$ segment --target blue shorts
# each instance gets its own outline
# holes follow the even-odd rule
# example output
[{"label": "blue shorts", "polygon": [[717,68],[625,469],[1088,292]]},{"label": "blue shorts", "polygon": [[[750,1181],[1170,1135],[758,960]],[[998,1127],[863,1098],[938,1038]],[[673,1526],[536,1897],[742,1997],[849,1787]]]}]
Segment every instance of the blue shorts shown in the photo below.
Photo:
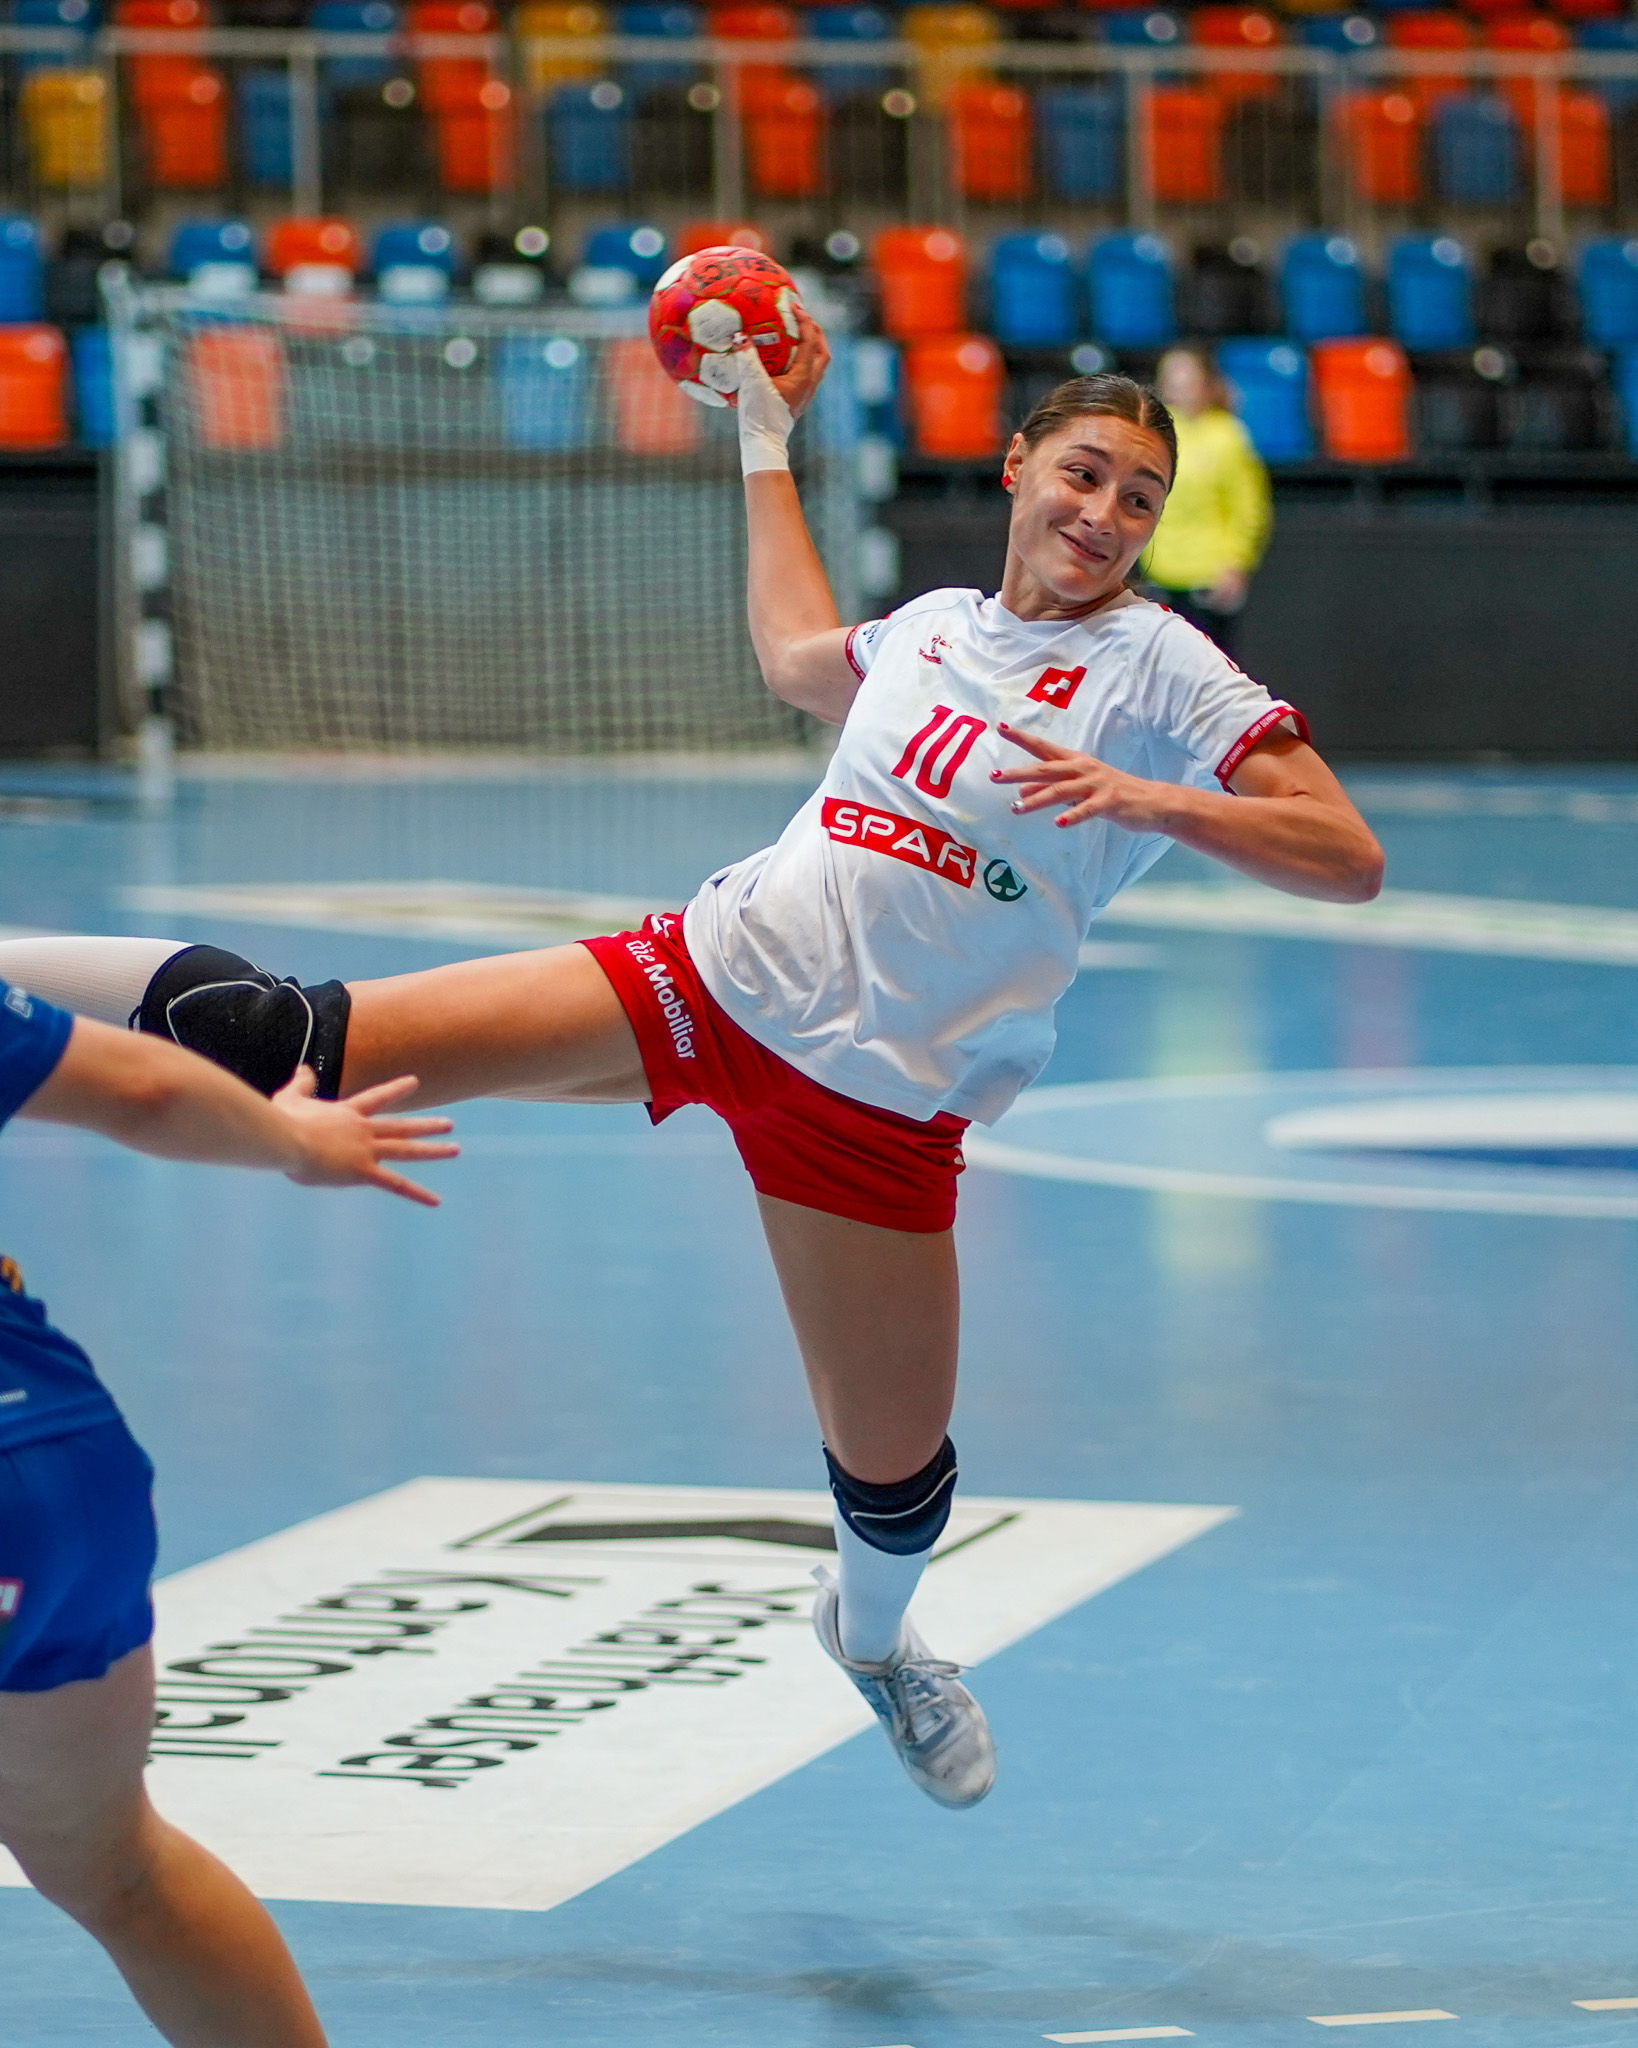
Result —
[{"label": "blue shorts", "polygon": [[158,1545],[151,1495],[152,1465],[121,1419],[11,1449],[0,1446],[0,1691],[35,1692],[102,1677],[113,1663],[150,1639],[153,1628],[150,1586]]}]

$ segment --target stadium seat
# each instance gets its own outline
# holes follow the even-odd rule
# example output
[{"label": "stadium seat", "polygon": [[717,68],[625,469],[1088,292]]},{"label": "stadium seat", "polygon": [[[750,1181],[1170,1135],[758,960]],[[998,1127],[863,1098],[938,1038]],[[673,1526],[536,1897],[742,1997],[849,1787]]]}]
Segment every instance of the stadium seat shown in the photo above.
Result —
[{"label": "stadium seat", "polygon": [[113,379],[111,337],[106,327],[93,325],[78,328],[70,338],[76,440],[83,446],[102,447],[113,445],[117,439],[117,414]]},{"label": "stadium seat", "polygon": [[627,453],[649,456],[685,456],[694,453],[703,438],[705,409],[685,396],[667,376],[645,337],[620,338],[609,343],[604,359],[606,397],[617,447]]},{"label": "stadium seat", "polygon": [[1566,205],[1601,208],[1610,202],[1613,176],[1613,157],[1610,107],[1602,95],[1586,90],[1564,90],[1559,97],[1560,190]]},{"label": "stadium seat", "polygon": [[1144,350],[1162,348],[1177,337],[1171,255],[1164,241],[1152,234],[1114,234],[1097,239],[1091,247],[1089,261],[1092,332],[1110,347]]},{"label": "stadium seat", "polygon": [[975,461],[999,454],[1004,442],[1002,412],[1004,373],[1000,352],[990,338],[973,334],[929,336],[908,344],[904,362],[905,388],[914,446],[926,457]]},{"label": "stadium seat", "polygon": [[206,449],[242,453],[275,451],[283,441],[285,383],[283,346],[279,334],[268,327],[208,326],[188,336],[186,343],[186,386],[199,440]]},{"label": "stadium seat", "polygon": [[[816,7],[808,17],[807,34],[817,40],[841,44],[892,40],[895,30],[891,15],[874,5],[827,4]],[[863,94],[878,95],[896,81],[892,70],[854,64],[817,67],[820,84],[833,102]]]},{"label": "stadium seat", "polygon": [[1475,338],[1470,277],[1466,251],[1453,236],[1399,238],[1391,247],[1388,274],[1389,327],[1395,338],[1408,350],[1416,352],[1457,350],[1471,345]]},{"label": "stadium seat", "polygon": [[1348,237],[1314,234],[1295,237],[1287,246],[1281,263],[1280,288],[1286,334],[1306,344],[1367,333],[1364,279],[1356,246]]},{"label": "stadium seat", "polygon": [[1201,245],[1178,281],[1180,323],[1187,333],[1206,338],[1243,337],[1267,333],[1272,325],[1271,292],[1256,243],[1243,236],[1227,245],[1211,244]]},{"label": "stadium seat", "polygon": [[632,117],[628,91],[609,77],[590,83],[560,83],[551,93],[546,110],[546,129],[553,180],[558,189],[571,194],[608,194],[624,192],[630,186],[632,173]]},{"label": "stadium seat", "polygon": [[[607,9],[589,0],[528,0],[512,14],[512,33],[526,45],[531,38],[561,40],[594,39],[608,33],[612,24]],[[606,60],[590,52],[584,57],[542,54],[526,47],[523,51],[523,75],[530,91],[537,99],[545,99],[557,88],[567,83],[595,80],[606,68]]]},{"label": "stadium seat", "polygon": [[[1520,55],[1556,55],[1570,48],[1572,38],[1566,25],[1551,14],[1519,8],[1515,0],[1511,10],[1485,20],[1481,35],[1485,47]],[[1511,104],[1522,135],[1533,136],[1537,106],[1535,82],[1531,77],[1502,77],[1494,81],[1493,89]]]},{"label": "stadium seat", "polygon": [[[1206,47],[1258,52],[1275,48],[1284,38],[1277,18],[1261,6],[1211,4],[1194,8],[1189,18],[1190,41]],[[1266,97],[1279,92],[1279,76],[1261,70],[1237,69],[1207,73],[1205,81],[1219,96],[1231,102],[1248,97]]]},{"label": "stadium seat", "polygon": [[1049,85],[1038,92],[1036,100],[1040,158],[1048,196],[1071,203],[1116,201],[1124,186],[1125,127],[1124,96],[1118,84]]},{"label": "stadium seat", "polygon": [[1150,94],[1150,152],[1154,197],[1162,203],[1184,205],[1217,203],[1224,195],[1222,144],[1226,109],[1219,95],[1203,86],[1161,85]]},{"label": "stadium seat", "polygon": [[274,221],[267,232],[263,254],[264,269],[291,291],[304,296],[345,296],[362,264],[358,235],[348,221],[333,217],[291,217]]},{"label": "stadium seat", "polygon": [[1308,376],[1304,354],[1288,342],[1237,338],[1223,341],[1216,351],[1217,366],[1229,385],[1235,408],[1263,461],[1273,464],[1309,459],[1315,451],[1309,413]]},{"label": "stadium seat", "polygon": [[1523,366],[1520,377],[1502,395],[1502,430],[1504,445],[1516,453],[1562,453],[1590,451],[1600,445],[1599,388],[1605,374],[1604,363],[1567,353],[1558,360]]},{"label": "stadium seat", "polygon": [[168,273],[208,295],[224,297],[254,291],[257,281],[253,234],[249,223],[241,219],[189,219],[179,223],[171,238],[166,261]]},{"label": "stadium seat", "polygon": [[1311,15],[1299,22],[1300,40],[1307,46],[1329,50],[1334,54],[1345,56],[1376,47],[1382,36],[1378,24],[1370,15],[1357,12],[1327,12]]},{"label": "stadium seat", "polygon": [[678,232],[672,251],[673,258],[691,255],[708,248],[723,247],[746,247],[761,253],[771,253],[771,238],[761,229],[751,223],[699,220],[686,223]]},{"label": "stadium seat", "polygon": [[[338,34],[392,34],[399,27],[400,11],[392,0],[314,0],[307,23],[316,32]],[[354,57],[323,59],[320,75],[323,84],[329,92],[358,87],[380,89],[394,74],[394,60],[390,57]]]},{"label": "stadium seat", "polygon": [[[1465,16],[1445,7],[1392,14],[1387,25],[1387,41],[1391,47],[1409,51],[1466,50],[1475,45],[1475,28]],[[1444,74],[1407,74],[1396,86],[1413,98],[1424,112],[1430,111],[1445,97],[1467,91],[1469,83],[1462,73]]]},{"label": "stadium seat", "polygon": [[238,120],[239,161],[243,177],[250,186],[289,188],[292,182],[292,135],[289,73],[283,68],[246,67],[238,72],[235,82]]},{"label": "stadium seat", "polygon": [[[431,115],[468,113],[480,88],[491,76],[491,66],[487,57],[416,57],[416,64],[421,101]],[[405,13],[404,25],[411,36],[480,37],[497,31],[499,16],[487,0],[412,0]]]},{"label": "stadium seat", "polygon": [[900,447],[904,439],[902,404],[902,352],[895,343],[876,337],[866,337],[855,340],[850,347],[848,361],[853,395],[865,433],[885,440]]},{"label": "stadium seat", "polygon": [[19,100],[30,170],[36,185],[48,190],[91,190],[103,185],[108,171],[108,85],[100,72],[87,69],[42,69],[23,80]]},{"label": "stadium seat", "polygon": [[1412,391],[1416,446],[1424,454],[1481,452],[1496,447],[1500,439],[1500,378],[1481,374],[1472,361],[1443,359],[1419,366]]},{"label": "stadium seat", "polygon": [[34,321],[17,324],[0,324],[0,449],[17,451],[60,446],[68,439],[68,353],[64,336],[57,328]]},{"label": "stadium seat", "polygon": [[[88,37],[100,24],[100,8],[91,0],[15,0],[11,18],[17,27],[24,28],[72,29]],[[13,57],[20,77],[27,78],[41,71],[86,68],[89,50],[82,46],[79,51],[19,53]]]},{"label": "stadium seat", "polygon": [[1068,245],[1059,235],[1009,235],[998,239],[991,252],[991,330],[1003,347],[1019,349],[1052,349],[1070,346],[1080,330],[1078,294]]},{"label": "stadium seat", "polygon": [[480,304],[510,308],[537,305],[544,296],[546,284],[545,258],[551,242],[546,230],[527,225],[511,236],[489,229],[477,237],[471,280],[473,295]]},{"label": "stadium seat", "polygon": [[1476,282],[1476,324],[1481,339],[1513,347],[1555,341],[1566,333],[1563,283],[1552,244],[1535,241],[1521,248],[1499,247],[1491,252],[1486,271]]},{"label": "stadium seat", "polygon": [[413,80],[397,69],[380,84],[360,84],[333,91],[324,133],[328,185],[338,192],[379,194],[421,190],[430,180],[426,131]]},{"label": "stadium seat", "polygon": [[435,304],[448,296],[456,265],[455,239],[447,227],[437,222],[411,222],[386,225],[377,231],[371,249],[369,266],[380,298],[392,304]]},{"label": "stadium seat", "polygon": [[107,239],[107,232],[71,226],[63,231],[55,255],[46,261],[44,272],[45,317],[50,323],[69,330],[102,321],[104,314],[100,285],[101,268],[116,252],[119,223],[113,240]]},{"label": "stadium seat", "polygon": [[44,267],[38,231],[31,217],[20,215],[0,218],[0,324],[37,323],[44,314]]},{"label": "stadium seat", "polygon": [[917,48],[920,58],[919,73],[922,93],[933,106],[942,106],[950,91],[960,82],[981,74],[983,67],[969,54],[974,48],[994,44],[1002,38],[999,17],[987,6],[960,4],[918,4],[906,8],[900,20],[900,34]]},{"label": "stadium seat", "polygon": [[[689,0],[630,0],[614,10],[614,24],[619,35],[654,40],[684,40],[704,35],[704,10]],[[696,67],[686,62],[672,64],[646,61],[627,65],[622,75],[632,92],[639,94],[659,88],[686,87],[695,76]],[[827,8],[824,13],[845,11]]]},{"label": "stadium seat", "polygon": [[769,63],[733,67],[726,75],[725,86],[729,92],[742,91],[771,76],[786,76],[787,68],[780,45],[794,41],[801,32],[801,20],[792,8],[765,0],[725,0],[725,4],[712,5],[707,12],[707,32],[714,37],[764,44],[768,48]]},{"label": "stadium seat", "polygon": [[1178,44],[1185,39],[1182,18],[1172,10],[1159,6],[1151,8],[1119,8],[1104,15],[1102,23],[1105,40],[1118,46],[1164,48]]},{"label": "stadium seat", "polygon": [[[1579,20],[1575,32],[1576,44],[1589,52],[1628,55],[1638,52],[1638,18],[1619,12],[1620,0],[1609,10],[1610,16],[1619,18]],[[1638,101],[1638,78],[1600,79],[1591,83],[1613,110],[1623,109]],[[1569,6],[1561,5],[1559,11],[1568,15],[1571,11]]]},{"label": "stadium seat", "polygon": [[[230,171],[227,94],[222,73],[215,66],[189,62],[185,68],[151,80],[137,106],[137,128],[148,183],[158,188],[195,190],[220,188],[227,183]],[[172,59],[133,59],[133,63],[169,63]]]},{"label": "stadium seat", "polygon": [[444,191],[454,194],[493,194],[506,190],[513,182],[514,136],[511,87],[498,77],[450,77],[441,87],[441,104],[431,113],[438,180]]},{"label": "stadium seat", "polygon": [[1345,140],[1352,183],[1358,198],[1377,206],[1407,207],[1417,205],[1422,191],[1422,117],[1419,103],[1408,91],[1371,90],[1346,93],[1339,97],[1339,116]]},{"label": "stadium seat", "polygon": [[593,230],[585,239],[580,265],[570,274],[570,292],[580,304],[605,307],[629,303],[652,289],[670,261],[663,232],[648,222],[611,223]]},{"label": "stadium seat", "polygon": [[960,238],[943,228],[897,227],[881,231],[872,243],[872,265],[878,282],[882,324],[889,337],[903,341],[962,331],[966,325],[965,299],[967,262],[965,247]]},{"label": "stadium seat", "polygon": [[592,445],[597,428],[594,362],[583,344],[565,335],[513,334],[502,335],[496,351],[495,376],[505,442],[512,447],[544,451],[572,449]]},{"label": "stadium seat", "polygon": [[1320,188],[1320,139],[1318,111],[1304,92],[1284,89],[1272,94],[1240,94],[1227,104],[1221,143],[1223,177],[1228,197],[1249,206],[1309,211]]},{"label": "stadium seat", "polygon": [[1620,446],[1631,457],[1638,460],[1638,346],[1627,346],[1617,351],[1611,364],[1611,384],[1619,409]]},{"label": "stadium seat", "polygon": [[1014,85],[970,80],[953,89],[947,102],[952,180],[958,192],[966,199],[992,203],[1025,201],[1032,189],[1032,126],[1030,96]]},{"label": "stadium seat", "polygon": [[791,200],[818,198],[824,183],[825,106],[818,89],[804,78],[776,67],[746,67],[742,80],[744,155],[749,184],[758,197]]},{"label": "stadium seat", "polygon": [[1325,452],[1338,462],[1381,463],[1407,459],[1411,451],[1409,424],[1411,381],[1403,351],[1389,339],[1333,339],[1316,342],[1310,358]]},{"label": "stadium seat", "polygon": [[1521,189],[1520,138],[1516,118],[1508,101],[1498,95],[1474,93],[1443,98],[1433,111],[1433,151],[1438,194],[1447,204],[1478,207],[1505,207],[1516,203]]},{"label": "stadium seat", "polygon": [[1586,341],[1593,346],[1609,348],[1638,344],[1638,238],[1592,240],[1584,246],[1580,260],[1579,281],[1582,327]]}]

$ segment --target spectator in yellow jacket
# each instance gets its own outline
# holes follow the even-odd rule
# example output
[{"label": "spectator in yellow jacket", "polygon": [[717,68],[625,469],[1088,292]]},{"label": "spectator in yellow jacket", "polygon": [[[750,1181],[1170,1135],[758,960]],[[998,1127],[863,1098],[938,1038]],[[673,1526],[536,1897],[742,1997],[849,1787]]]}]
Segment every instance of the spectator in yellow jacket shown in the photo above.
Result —
[{"label": "spectator in yellow jacket", "polygon": [[1234,657],[1239,615],[1248,596],[1251,577],[1265,551],[1273,517],[1268,475],[1240,420],[1231,412],[1225,383],[1207,354],[1190,346],[1169,349],[1157,365],[1156,388],[1173,415],[1178,445],[1177,476],[1143,565],[1143,574],[1165,603],[1191,621]]}]

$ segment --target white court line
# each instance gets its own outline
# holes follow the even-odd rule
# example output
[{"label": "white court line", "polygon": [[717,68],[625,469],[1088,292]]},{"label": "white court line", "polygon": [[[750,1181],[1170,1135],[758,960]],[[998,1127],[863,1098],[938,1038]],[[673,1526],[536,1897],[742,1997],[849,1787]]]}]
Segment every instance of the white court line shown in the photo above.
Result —
[{"label": "white court line", "polygon": [[1416,2010],[1323,2016],[1308,2016],[1311,2022],[1327,2027],[1384,2024],[1457,2019],[1457,2015],[1441,2009]]},{"label": "white court line", "polygon": [[1192,2038],[1191,2031],[1175,2026],[1161,2026],[1104,2031],[1049,2034],[1042,2037],[1046,2040],[1061,2044],[1071,2044],[1171,2038]]},{"label": "white court line", "polygon": [[1590,2011],[1606,2011],[1638,2009],[1638,1997],[1622,1997],[1610,1999],[1578,2000],[1571,2001],[1575,2006]]}]

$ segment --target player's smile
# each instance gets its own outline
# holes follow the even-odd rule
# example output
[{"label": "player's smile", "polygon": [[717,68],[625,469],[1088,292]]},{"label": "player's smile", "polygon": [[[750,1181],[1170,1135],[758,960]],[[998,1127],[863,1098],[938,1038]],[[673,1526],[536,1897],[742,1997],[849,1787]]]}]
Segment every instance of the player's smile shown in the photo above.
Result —
[{"label": "player's smile", "polygon": [[1019,435],[1007,455],[1003,481],[1014,498],[1009,566],[1001,600],[1016,617],[1027,618],[1078,617],[1116,595],[1152,535],[1170,486],[1170,453],[1154,433],[1116,417],[1089,414],[1028,448]]}]

